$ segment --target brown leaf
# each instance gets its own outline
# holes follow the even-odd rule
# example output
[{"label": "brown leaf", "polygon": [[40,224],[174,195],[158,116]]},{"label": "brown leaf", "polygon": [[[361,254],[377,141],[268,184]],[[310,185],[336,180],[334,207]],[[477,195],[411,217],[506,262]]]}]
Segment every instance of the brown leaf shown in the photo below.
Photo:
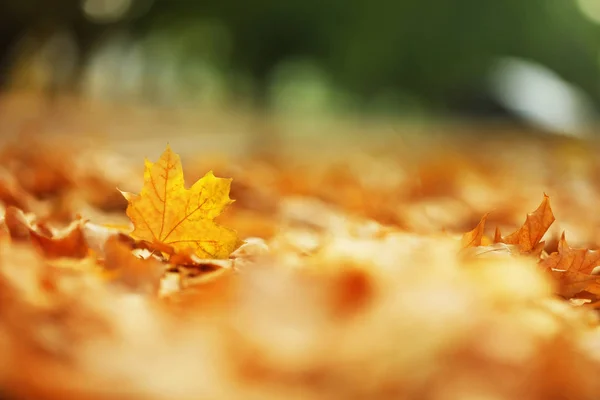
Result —
[{"label": "brown leaf", "polygon": [[600,279],[597,275],[593,274],[594,268],[600,265],[600,251],[580,248],[570,248],[563,233],[559,242],[558,251],[552,254],[548,257],[540,262],[540,266],[551,273],[558,280],[559,286],[559,290],[558,294],[564,297],[569,298],[584,290],[595,294],[600,295]]},{"label": "brown leaf", "polygon": [[502,243],[502,238],[501,233],[499,227],[496,227],[494,235],[494,238],[493,243]]},{"label": "brown leaf", "polygon": [[518,245],[521,253],[539,253],[543,248],[543,244],[540,249],[540,242],[542,238],[555,219],[550,206],[549,197],[544,193],[544,199],[538,208],[533,212],[528,214],[525,222],[521,228],[504,238],[499,237],[499,230],[496,234],[495,242]]},{"label": "brown leaf", "polygon": [[172,265],[188,266],[195,267],[202,267],[211,270],[222,268],[231,269],[233,265],[233,260],[211,259],[203,259],[191,252],[181,252],[172,255],[169,259],[169,263]]},{"label": "brown leaf", "polygon": [[5,212],[4,221],[7,228],[12,239],[16,241],[25,241],[30,239],[30,232],[32,228],[31,222],[32,218],[28,216],[21,210],[12,206],[8,206]]},{"label": "brown leaf", "polygon": [[36,222],[35,217],[30,214],[26,214],[21,210],[14,207],[8,207],[5,213],[5,223],[12,239],[16,241],[31,241],[46,257],[51,258],[67,257],[80,259],[86,257],[89,252],[89,248],[87,244],[83,230],[83,225],[87,222],[80,218],[74,221],[68,226],[61,230],[54,230],[42,223]]},{"label": "brown leaf", "polygon": [[477,226],[472,230],[464,234],[461,240],[461,248],[465,249],[465,248],[481,246],[486,222],[489,213],[486,213],[481,219]]},{"label": "brown leaf", "polygon": [[49,258],[54,258],[65,257],[83,259],[89,254],[89,249],[83,231],[83,226],[86,222],[81,219],[76,219],[70,225],[60,232],[50,236],[39,232],[35,230],[30,230],[31,240],[37,247],[41,249],[45,256]]},{"label": "brown leaf", "polygon": [[545,247],[546,243],[545,241],[540,241],[535,247],[529,251],[529,254],[539,258],[541,255]]},{"label": "brown leaf", "polygon": [[153,254],[162,256],[165,260],[174,255],[175,254],[175,250],[172,246],[166,245],[157,241],[151,242],[144,240],[136,240],[131,238],[134,243],[133,247],[142,250],[146,250]]}]

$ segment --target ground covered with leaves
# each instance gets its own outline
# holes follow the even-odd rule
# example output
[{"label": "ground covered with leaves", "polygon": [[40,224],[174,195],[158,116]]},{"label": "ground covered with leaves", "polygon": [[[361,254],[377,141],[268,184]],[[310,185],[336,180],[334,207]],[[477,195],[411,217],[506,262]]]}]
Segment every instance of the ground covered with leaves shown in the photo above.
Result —
[{"label": "ground covered with leaves", "polygon": [[91,146],[56,146],[56,138],[28,137],[6,143],[0,156],[0,386],[5,394],[20,399],[374,399],[597,399],[600,395],[600,332],[597,311],[600,305],[600,234],[600,185],[595,143],[516,136],[406,138],[399,134],[368,147],[342,143],[260,146],[242,156],[194,155],[165,142],[151,153],[163,155],[149,160]]}]

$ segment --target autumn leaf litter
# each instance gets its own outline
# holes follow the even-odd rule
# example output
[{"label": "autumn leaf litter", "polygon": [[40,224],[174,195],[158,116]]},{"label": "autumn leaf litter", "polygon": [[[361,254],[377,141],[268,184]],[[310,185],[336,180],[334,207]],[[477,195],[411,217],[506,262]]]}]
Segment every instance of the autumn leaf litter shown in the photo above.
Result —
[{"label": "autumn leaf litter", "polygon": [[[234,182],[209,173],[186,190],[179,158],[169,147],[156,163],[146,161],[141,194],[126,194],[123,202],[114,196],[115,188],[134,191],[135,185],[122,177],[143,178],[127,169],[109,179],[89,168],[76,179],[58,159],[40,161],[20,148],[6,150],[0,180],[0,200],[4,215],[0,237],[0,338],[2,388],[15,396],[42,398],[265,399],[293,398],[536,399],[558,398],[591,399],[600,396],[600,336],[595,308],[600,304],[596,250],[567,245],[568,236],[551,231],[555,219],[549,197],[539,190],[540,206],[524,218],[477,189],[485,184],[469,165],[465,174],[423,163],[414,172],[420,178],[412,184],[408,174],[390,178],[391,186],[368,187],[361,173],[337,165],[300,172],[294,165],[248,158],[243,169],[231,170]],[[487,211],[471,205],[473,196],[487,199]],[[494,225],[514,229],[510,235],[492,234]],[[226,170],[231,166],[217,163],[205,169]],[[105,199],[96,192],[109,191]]]}]

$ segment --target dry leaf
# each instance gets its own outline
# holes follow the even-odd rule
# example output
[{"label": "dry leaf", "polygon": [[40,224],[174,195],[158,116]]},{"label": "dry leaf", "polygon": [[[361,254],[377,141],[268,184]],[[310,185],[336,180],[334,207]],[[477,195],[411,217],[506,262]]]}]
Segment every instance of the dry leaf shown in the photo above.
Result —
[{"label": "dry leaf", "polygon": [[[49,158],[32,157],[5,163],[26,193],[48,196],[34,201],[47,206],[48,214],[34,204],[31,214],[10,208],[0,231],[0,371],[3,393],[16,398],[72,399],[173,398],[277,399],[288,396],[310,400],[327,398],[520,399],[549,398],[594,399],[600,391],[600,351],[597,312],[600,302],[593,264],[597,253],[561,246],[559,253],[544,258],[546,274],[532,256],[542,249],[543,219],[537,228],[531,220],[504,243],[500,234],[494,244],[483,234],[486,215],[474,230],[464,235],[461,253],[455,229],[491,208],[500,226],[512,223],[514,207],[542,186],[558,183],[557,200],[566,223],[578,226],[573,214],[586,215],[585,226],[600,226],[585,205],[600,196],[598,187],[586,188],[578,179],[588,173],[587,168],[565,168],[565,174],[550,173],[528,183],[523,197],[514,197],[521,184],[517,170],[534,174],[545,169],[519,162],[490,163],[488,170],[476,168],[479,179],[467,190],[462,176],[477,167],[469,157],[439,158],[427,153],[424,158],[437,164],[418,179],[408,166],[384,163],[374,170],[362,145],[356,157],[341,156],[348,171],[329,173],[307,157],[296,167],[281,147],[275,148],[282,161],[263,166],[259,175],[240,151],[226,166],[243,172],[242,203],[220,223],[269,240],[249,239],[226,259],[205,259],[195,254],[196,246],[180,249],[157,233],[136,241],[128,235],[134,227],[103,225],[127,216],[102,212],[122,204],[112,197],[116,185],[129,192],[131,180],[103,156],[95,163],[82,153],[72,154],[83,164],[55,160],[69,181],[64,184],[45,173]],[[170,206],[202,195],[184,190],[182,175],[177,193],[147,198],[156,170],[165,177],[165,190],[170,184],[160,163],[147,163],[146,184],[141,196],[125,195],[153,212],[144,215],[150,224],[165,223],[181,211]],[[68,223],[82,211],[95,222],[81,226],[90,250],[85,258],[47,258],[30,244],[64,250],[77,240],[55,243],[62,234],[76,238],[77,229],[55,230],[51,222]],[[509,147],[497,145],[507,139],[499,137],[492,151],[480,151],[480,139],[460,149],[477,147],[477,156],[488,160]],[[553,279],[565,282],[558,292],[576,297],[565,301],[556,297]],[[0,186],[0,203],[19,204],[5,195]],[[537,160],[528,146],[523,161]],[[598,242],[596,228],[584,240]],[[217,203],[229,203],[226,192]],[[141,148],[138,140],[124,145]],[[436,235],[415,235],[417,229]],[[392,148],[387,137],[381,147]],[[406,146],[411,157],[416,146]],[[448,234],[437,234],[443,225]]]},{"label": "dry leaf", "polygon": [[91,250],[92,250],[97,254],[99,258],[105,258],[105,246],[108,240],[112,237],[118,237],[123,242],[134,242],[134,240],[124,233],[132,229],[128,226],[102,225],[92,223],[88,221],[83,226],[83,232],[87,243]]},{"label": "dry leaf", "polygon": [[110,272],[111,281],[121,283],[127,287],[136,291],[149,294],[156,294],[160,285],[160,279],[165,271],[165,266],[155,258],[151,257],[146,259],[134,256],[132,253],[132,249],[117,236],[110,236],[104,245],[105,257],[104,264],[106,269]]},{"label": "dry leaf", "polygon": [[500,242],[508,244],[518,245],[521,252],[526,253],[539,254],[543,249],[543,242],[540,242],[542,238],[555,219],[550,206],[549,197],[544,193],[544,199],[538,208],[533,212],[528,214],[525,222],[521,228],[506,237],[502,238],[498,229],[496,230],[495,243]]},{"label": "dry leaf", "polygon": [[89,254],[89,249],[83,231],[84,220],[80,219],[74,221],[62,231],[50,236],[40,233],[35,230],[30,231],[31,241],[39,248],[40,248],[46,257],[51,258],[67,257],[72,258],[84,258]]},{"label": "dry leaf", "polygon": [[83,225],[87,222],[80,218],[75,220],[68,226],[61,230],[54,230],[42,223],[38,223],[33,215],[24,213],[23,211],[13,207],[8,207],[5,213],[5,223],[10,233],[12,239],[16,241],[31,241],[46,257],[51,258],[67,257],[74,258],[84,258],[88,255],[89,250],[83,230]]},{"label": "dry leaf", "polygon": [[558,245],[558,251],[541,261],[540,265],[547,270],[557,279],[559,285],[558,294],[564,297],[569,298],[584,290],[593,294],[600,295],[600,277],[594,274],[594,270],[600,263],[600,251],[577,248],[570,248],[563,233]]},{"label": "dry leaf", "polygon": [[184,252],[186,251],[172,255],[169,259],[169,263],[172,265],[185,266],[201,268],[205,268],[212,271],[213,270],[222,268],[229,269],[233,267],[233,260],[215,259],[203,259],[197,256],[192,252]]},{"label": "dry leaf", "polygon": [[481,219],[477,226],[472,230],[464,234],[461,240],[461,246],[463,249],[465,248],[481,246],[486,222],[489,213],[486,213]]},{"label": "dry leaf", "polygon": [[478,257],[504,257],[513,256],[518,253],[518,249],[515,249],[515,245],[509,245],[502,243],[495,243],[495,244],[484,246],[480,246],[468,248],[463,249],[463,254],[467,256]]},{"label": "dry leaf", "polygon": [[218,225],[214,221],[232,201],[229,197],[231,179],[216,178],[211,170],[189,189],[185,188],[180,157],[167,147],[157,163],[145,161],[144,185],[139,195],[122,192],[128,202],[127,214],[134,224],[135,230],[131,233],[134,238],[172,247],[177,252],[191,249],[200,258],[225,258],[241,244],[235,231]]},{"label": "dry leaf", "polygon": [[5,210],[4,223],[6,226],[12,239],[16,241],[25,241],[30,239],[30,232],[33,228],[32,227],[33,216],[25,214],[23,211],[15,207],[10,206]]}]

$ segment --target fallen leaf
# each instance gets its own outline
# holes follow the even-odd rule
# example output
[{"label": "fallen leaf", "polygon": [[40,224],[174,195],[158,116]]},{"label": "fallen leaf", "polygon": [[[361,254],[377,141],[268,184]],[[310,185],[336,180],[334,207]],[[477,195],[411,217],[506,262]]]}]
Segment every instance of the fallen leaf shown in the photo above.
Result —
[{"label": "fallen leaf", "polygon": [[496,229],[495,240],[493,241],[508,244],[518,245],[521,253],[526,253],[539,254],[543,249],[543,243],[541,239],[555,220],[550,204],[548,195],[544,194],[544,199],[538,208],[533,212],[528,214],[525,222],[522,227],[513,233],[505,237],[501,237],[499,230]]},{"label": "fallen leaf", "polygon": [[473,247],[464,249],[464,255],[468,256],[477,257],[503,257],[514,256],[516,252],[518,255],[518,250],[514,249],[515,245],[509,245],[502,243],[497,243],[490,245]]},{"label": "fallen leaf", "polygon": [[557,280],[559,285],[558,294],[566,298],[570,298],[580,292],[586,291],[600,296],[600,277],[594,274],[594,270],[600,263],[600,251],[580,248],[571,248],[568,244],[563,233],[558,245],[558,251],[552,254],[540,262],[540,266],[545,270],[549,271]]},{"label": "fallen leaf", "polygon": [[23,211],[14,207],[8,207],[5,212],[5,217],[4,221],[13,240],[18,241],[29,241],[41,251],[46,257],[51,258],[69,257],[70,258],[84,258],[89,254],[89,250],[84,233],[83,228],[86,221],[80,218],[73,221],[70,225],[63,229],[59,230],[54,230],[42,223],[38,223],[33,215],[24,213]]},{"label": "fallen leaf", "polygon": [[172,265],[184,266],[193,267],[200,269],[213,270],[222,268],[229,269],[233,268],[233,260],[213,259],[203,259],[197,256],[191,252],[181,252],[176,254],[175,254],[169,258],[169,263]]},{"label": "fallen leaf", "polygon": [[230,255],[234,258],[238,258],[251,257],[263,256],[269,253],[269,247],[262,238],[255,237],[251,237],[246,239],[244,244],[239,247],[236,251]]},{"label": "fallen leaf", "polygon": [[473,247],[481,246],[486,222],[489,213],[486,213],[481,219],[477,226],[472,230],[464,234],[461,240],[461,246],[463,249]]},{"label": "fallen leaf", "polygon": [[17,241],[26,241],[30,239],[30,232],[32,228],[32,224],[33,216],[25,214],[23,211],[15,207],[10,206],[5,210],[4,223],[9,233],[12,240]]},{"label": "fallen leaf", "polygon": [[109,238],[114,237],[118,237],[123,242],[133,242],[133,239],[129,237],[126,233],[132,229],[128,226],[121,226],[101,224],[95,224],[88,221],[83,226],[83,233],[90,249],[97,253],[100,258],[104,258],[105,252],[105,245]]},{"label": "fallen leaf", "polygon": [[502,238],[501,233],[499,227],[496,227],[494,235],[493,243],[502,243]]},{"label": "fallen leaf", "polygon": [[30,231],[31,241],[43,252],[46,257],[51,258],[69,257],[70,258],[85,258],[89,253],[89,249],[83,231],[82,227],[85,221],[80,219],[74,221],[67,227],[63,230],[51,236],[39,233],[35,230]]},{"label": "fallen leaf", "polygon": [[165,266],[159,261],[152,257],[146,259],[137,257],[132,253],[132,249],[117,236],[111,236],[107,240],[104,246],[105,256],[104,264],[107,271],[109,271],[110,281],[118,283],[136,291],[149,294],[157,294],[160,284],[160,280],[165,270]]},{"label": "fallen leaf", "polygon": [[134,238],[172,247],[177,252],[191,250],[200,258],[227,258],[241,243],[234,230],[218,225],[214,221],[232,201],[229,197],[231,179],[218,178],[210,171],[189,189],[185,189],[183,172],[180,157],[168,146],[156,164],[145,160],[144,185],[139,195],[122,192],[129,204],[126,211],[134,226],[132,234]]}]

